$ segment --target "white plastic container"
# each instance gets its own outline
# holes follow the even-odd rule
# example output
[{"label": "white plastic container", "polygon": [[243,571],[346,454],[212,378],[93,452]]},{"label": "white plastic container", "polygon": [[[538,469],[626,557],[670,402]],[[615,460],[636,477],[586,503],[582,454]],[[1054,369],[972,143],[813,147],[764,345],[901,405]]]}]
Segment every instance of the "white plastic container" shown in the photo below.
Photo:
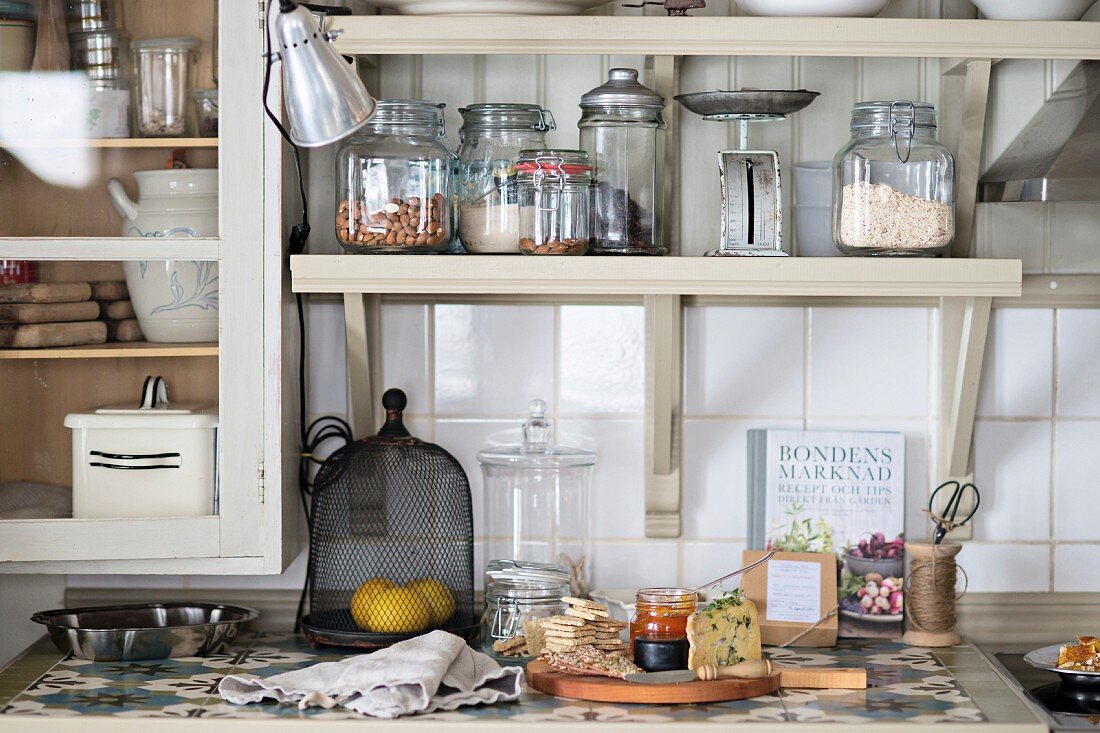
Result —
[{"label": "white plastic container", "polygon": [[161,378],[147,378],[141,407],[123,406],[101,408],[90,414],[69,414],[63,424],[73,430],[73,518],[117,518],[203,516],[217,514],[216,450],[218,415],[215,408],[195,405],[169,405]]}]

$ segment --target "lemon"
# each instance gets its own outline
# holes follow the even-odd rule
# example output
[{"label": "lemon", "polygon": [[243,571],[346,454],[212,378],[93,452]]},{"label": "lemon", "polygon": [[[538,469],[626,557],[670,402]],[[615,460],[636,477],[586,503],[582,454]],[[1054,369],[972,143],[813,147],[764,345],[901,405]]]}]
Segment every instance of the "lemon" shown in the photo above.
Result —
[{"label": "lemon", "polygon": [[428,604],[431,614],[431,624],[436,627],[441,626],[449,620],[455,611],[455,602],[451,594],[445,585],[437,580],[429,578],[421,578],[409,582],[405,586],[421,595]]},{"label": "lemon", "polygon": [[371,631],[368,621],[367,610],[371,600],[379,591],[395,587],[394,583],[388,579],[375,577],[363,582],[357,589],[352,598],[350,611],[355,622],[363,631]]},{"label": "lemon", "polygon": [[378,591],[371,599],[366,610],[367,625],[371,631],[385,633],[415,633],[425,630],[431,623],[431,611],[427,603],[419,593],[408,588],[400,587],[392,587]]}]

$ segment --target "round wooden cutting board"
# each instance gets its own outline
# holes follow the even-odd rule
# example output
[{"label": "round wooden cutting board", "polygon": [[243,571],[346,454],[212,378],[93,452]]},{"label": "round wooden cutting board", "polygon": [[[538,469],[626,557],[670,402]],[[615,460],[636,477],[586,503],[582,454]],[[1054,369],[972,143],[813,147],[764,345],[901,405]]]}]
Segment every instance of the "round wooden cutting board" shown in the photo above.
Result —
[{"label": "round wooden cutting board", "polygon": [[756,679],[725,679],[709,681],[695,681],[672,684],[645,684],[631,683],[615,678],[572,675],[555,672],[544,662],[536,660],[527,664],[527,681],[532,688],[546,694],[595,702],[669,704],[722,702],[750,698],[773,693],[779,689],[780,677],[778,672],[767,677]]}]

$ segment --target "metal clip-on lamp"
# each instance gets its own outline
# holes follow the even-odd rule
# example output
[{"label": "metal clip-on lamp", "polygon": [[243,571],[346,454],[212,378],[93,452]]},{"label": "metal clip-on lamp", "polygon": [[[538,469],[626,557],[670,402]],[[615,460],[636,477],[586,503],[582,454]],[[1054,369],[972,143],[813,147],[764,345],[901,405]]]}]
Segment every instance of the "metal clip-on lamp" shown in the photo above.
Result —
[{"label": "metal clip-on lamp", "polygon": [[[363,127],[375,111],[375,102],[352,66],[333,46],[334,35],[322,31],[310,10],[292,0],[279,0],[278,12],[272,12],[275,0],[268,0],[268,25],[265,37],[267,48],[263,96],[266,113],[282,136],[292,145],[303,203],[303,221],[293,228],[290,237],[290,252],[295,255],[303,252],[310,231],[304,186],[302,180],[299,147],[319,147],[339,141]],[[277,60],[282,65],[282,98],[288,124],[284,126],[267,105],[272,68]]]}]

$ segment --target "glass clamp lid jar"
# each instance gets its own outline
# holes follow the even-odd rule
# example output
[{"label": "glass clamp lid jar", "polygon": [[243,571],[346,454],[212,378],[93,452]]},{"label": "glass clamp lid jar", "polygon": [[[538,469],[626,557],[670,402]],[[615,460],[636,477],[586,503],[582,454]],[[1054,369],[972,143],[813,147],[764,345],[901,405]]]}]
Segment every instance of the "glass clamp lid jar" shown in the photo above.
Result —
[{"label": "glass clamp lid jar", "polygon": [[133,98],[133,111],[137,135],[141,137],[181,137],[186,135],[191,70],[198,57],[199,40],[191,37],[174,37],[139,40],[131,45],[134,73]]},{"label": "glass clamp lid jar", "polygon": [[459,236],[465,249],[473,254],[504,253],[515,254],[519,252],[519,207],[516,166],[522,150],[544,148],[546,133],[557,128],[552,114],[538,105],[501,103],[473,104],[460,110],[463,117],[463,125],[460,131],[459,170],[456,183],[459,212]]},{"label": "glass clamp lid jar", "polygon": [[481,639],[484,650],[499,661],[507,661],[538,656],[542,649],[532,648],[531,641],[539,637],[534,631],[541,619],[564,614],[567,605],[561,599],[569,594],[569,570],[559,565],[508,560],[494,560],[487,565],[487,574],[490,579],[486,591],[486,605],[481,624]]},{"label": "glass clamp lid jar", "polygon": [[592,170],[587,152],[580,150],[548,149],[542,150],[522,150],[517,166],[520,213],[520,233],[519,248],[524,254],[583,255],[588,251],[591,233]]},{"label": "glass clamp lid jar", "polygon": [[553,445],[551,423],[545,418],[546,402],[534,399],[529,406],[530,415],[523,427],[523,444],[487,448],[478,454],[484,478],[484,529],[486,536],[486,552],[489,557],[505,557],[520,561],[567,565],[570,569],[573,595],[583,595],[587,588],[587,559],[590,555],[589,486],[597,455],[584,449]]},{"label": "glass clamp lid jar", "polygon": [[455,155],[447,145],[443,103],[419,100],[378,100],[375,114],[360,133],[350,138],[338,149],[336,167],[336,235],[342,247],[349,252],[381,254],[397,253],[418,254],[444,252],[452,240],[450,193]]},{"label": "glass clamp lid jar", "polygon": [[834,194],[833,233],[836,244],[846,255],[887,255],[936,256],[948,253],[955,231],[954,159],[949,150],[936,139],[936,110],[932,104],[907,101],[858,102],[853,108],[851,123],[852,140],[834,157]]},{"label": "glass clamp lid jar", "polygon": [[580,147],[589,153],[597,183],[594,195],[593,253],[664,255],[662,206],[663,202],[664,118],[665,100],[660,94],[638,82],[638,73],[636,69],[618,68],[610,70],[609,81],[584,95],[581,100]]}]

